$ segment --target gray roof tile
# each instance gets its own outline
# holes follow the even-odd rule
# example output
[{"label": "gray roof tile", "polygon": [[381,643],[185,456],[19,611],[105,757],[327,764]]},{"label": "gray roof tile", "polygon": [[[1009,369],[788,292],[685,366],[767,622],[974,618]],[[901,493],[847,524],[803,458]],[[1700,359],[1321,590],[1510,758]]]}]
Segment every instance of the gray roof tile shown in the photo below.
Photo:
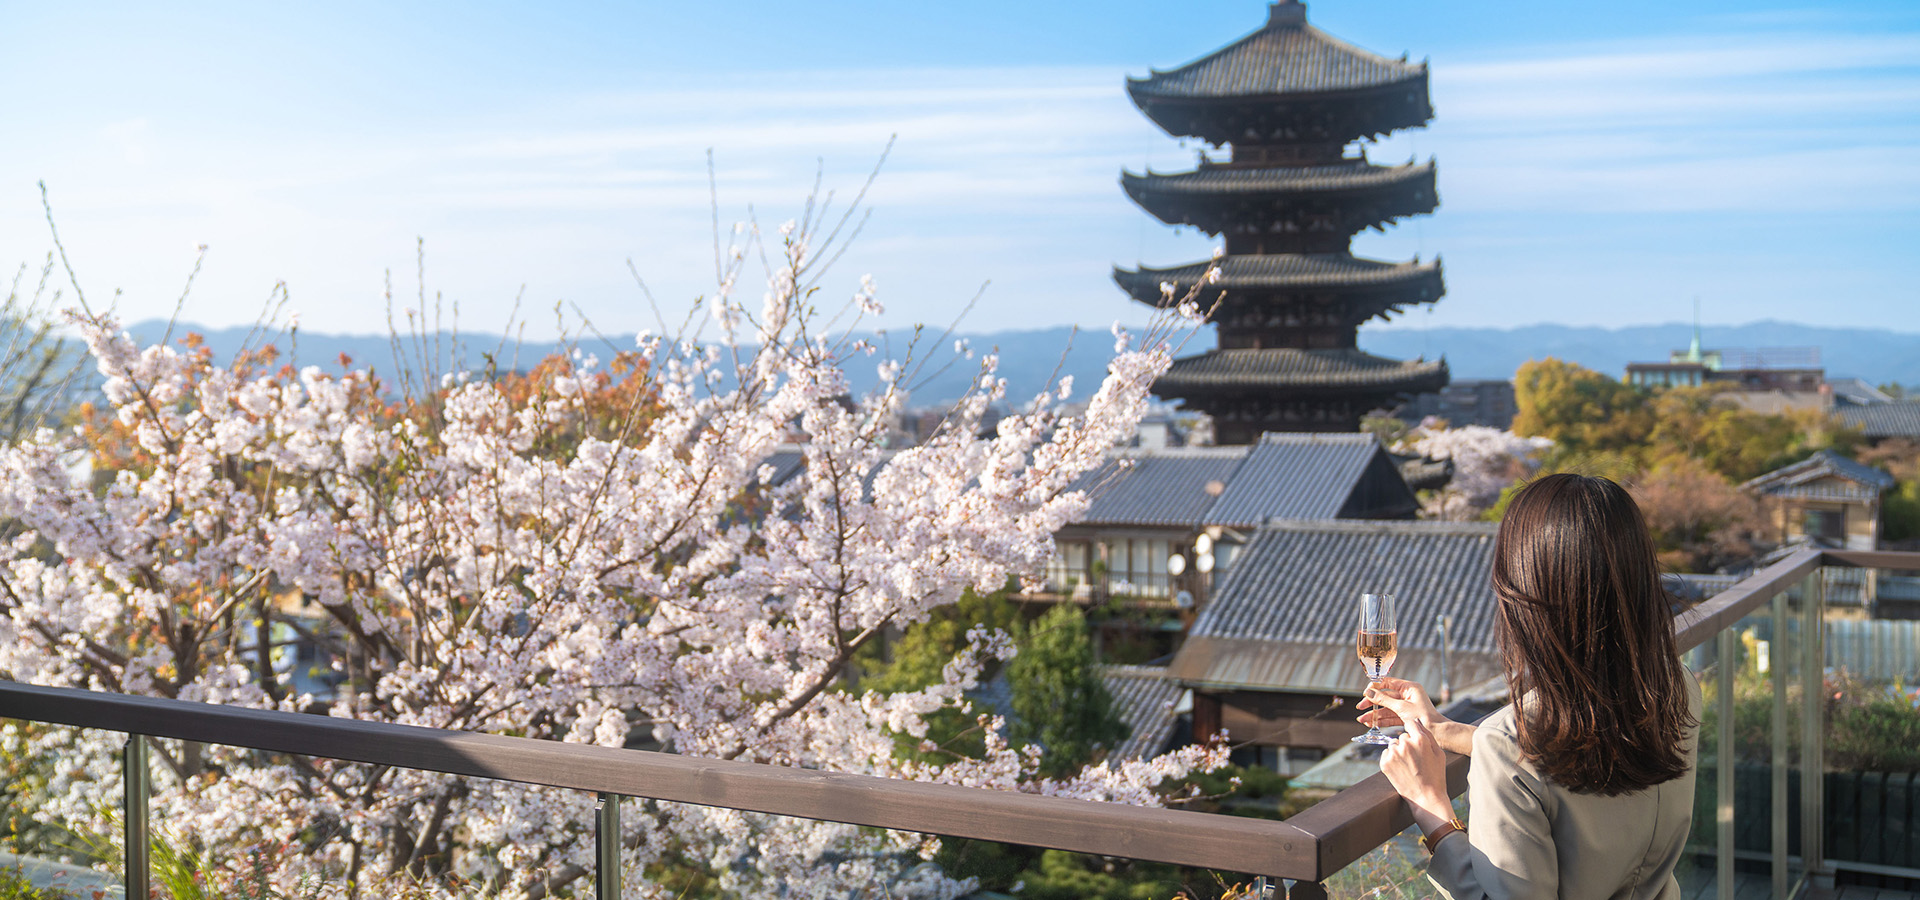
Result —
[{"label": "gray roof tile", "polygon": [[1392,592],[1398,602],[1401,648],[1438,648],[1435,615],[1455,615],[1455,648],[1493,650],[1493,596],[1489,567],[1497,524],[1418,521],[1296,521],[1271,522],[1242,550],[1229,574],[1191,629],[1189,635],[1353,643],[1357,600],[1361,592]]},{"label": "gray roof tile", "polygon": [[1264,389],[1309,388],[1323,395],[1330,389],[1417,391],[1437,390],[1447,382],[1446,361],[1400,361],[1375,356],[1356,349],[1308,350],[1285,348],[1215,350],[1175,360],[1169,370],[1155,381],[1154,394],[1177,397],[1191,391],[1227,388],[1255,388]]},{"label": "gray roof tile", "polygon": [[1852,427],[1860,429],[1865,437],[1872,439],[1895,437],[1920,438],[1920,401],[1901,401],[1842,408],[1837,411],[1843,422]]},{"label": "gray roof tile", "polygon": [[1103,681],[1114,701],[1116,711],[1131,730],[1131,735],[1109,755],[1112,760],[1148,759],[1160,753],[1170,741],[1178,718],[1174,710],[1186,688],[1168,678],[1165,667],[1143,666],[1107,666],[1102,669]]},{"label": "gray roof tile", "polygon": [[[1218,261],[1219,276],[1212,286],[1217,291],[1340,289],[1377,290],[1398,290],[1408,292],[1407,302],[1428,302],[1438,299],[1444,291],[1440,261],[1392,263],[1355,257],[1344,253],[1232,255]],[[1184,297],[1215,263],[1204,262],[1168,268],[1115,269],[1113,279],[1134,298],[1157,306],[1162,298],[1160,284],[1173,283],[1176,299]]]},{"label": "gray roof tile", "polygon": [[1451,680],[1456,686],[1499,676],[1489,569],[1497,525],[1476,523],[1407,522],[1274,521],[1257,532],[1195,623],[1169,669],[1174,677],[1188,684],[1272,690],[1325,690],[1357,692],[1365,680],[1354,650],[1358,596],[1364,592],[1388,592],[1397,597],[1400,657],[1395,673],[1437,686],[1440,642],[1436,616],[1453,616]]},{"label": "gray roof tile", "polygon": [[1206,511],[1202,524],[1252,528],[1272,518],[1305,519],[1335,519],[1370,464],[1383,451],[1373,434],[1301,434],[1265,434],[1235,475],[1226,492]]},{"label": "gray roof tile", "polygon": [[1136,199],[1148,194],[1204,196],[1213,195],[1285,195],[1316,192],[1341,192],[1395,187],[1422,182],[1434,182],[1437,164],[1433,161],[1395,166],[1377,166],[1358,160],[1329,165],[1250,168],[1212,166],[1181,173],[1122,173],[1122,187]]},{"label": "gray roof tile", "polygon": [[1129,79],[1129,92],[1138,100],[1157,98],[1206,98],[1265,97],[1375,88],[1426,78],[1426,65],[1383,57],[1337,39],[1305,23],[1303,16],[1288,17],[1278,10],[1268,26],[1190,64],[1164,72],[1156,71],[1142,79]]},{"label": "gray roof tile", "polygon": [[[1834,499],[1868,499],[1894,486],[1896,480],[1885,471],[1863,464],[1828,449],[1822,449],[1803,461],[1763,474],[1742,484],[1743,489],[1778,496],[1830,497]],[[1828,477],[1838,477],[1855,483],[1868,490],[1860,493],[1812,483]]]},{"label": "gray roof tile", "polygon": [[[1089,492],[1092,501],[1082,521],[1105,524],[1193,526],[1224,491],[1247,456],[1247,447],[1207,447],[1144,451],[1117,451],[1109,461],[1075,485]],[[1220,487],[1211,493],[1208,488],[1216,482]]]}]

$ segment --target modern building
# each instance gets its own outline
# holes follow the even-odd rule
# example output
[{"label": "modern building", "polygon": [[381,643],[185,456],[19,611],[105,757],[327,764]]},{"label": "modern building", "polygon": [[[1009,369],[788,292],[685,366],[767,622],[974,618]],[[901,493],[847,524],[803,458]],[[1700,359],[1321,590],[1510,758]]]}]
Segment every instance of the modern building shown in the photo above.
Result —
[{"label": "modern building", "polygon": [[1445,361],[1400,361],[1370,355],[1356,348],[1359,325],[1439,300],[1444,291],[1440,261],[1384,262],[1352,256],[1349,243],[1358,232],[1434,211],[1438,204],[1434,161],[1382,167],[1367,160],[1364,142],[1430,121],[1427,65],[1382,57],[1335,39],[1307,23],[1305,4],[1284,0],[1271,5],[1267,26],[1191,64],[1128,81],[1129,95],[1144,114],[1170,134],[1228,148],[1223,160],[1205,156],[1192,172],[1122,174],[1123,189],[1141,207],[1168,224],[1190,226],[1225,240],[1223,258],[1165,268],[1116,269],[1114,279],[1135,301],[1165,307],[1191,294],[1219,327],[1218,349],[1177,360],[1155,383],[1154,394],[1211,415],[1218,444],[1251,444],[1264,432],[1357,431],[1361,416],[1448,383]]},{"label": "modern building", "polygon": [[1726,400],[1757,413],[1776,414],[1794,410],[1830,411],[1836,405],[1832,389],[1827,385],[1818,347],[1776,347],[1756,349],[1703,349],[1698,326],[1688,349],[1671,351],[1666,362],[1636,362],[1627,364],[1625,378],[1629,384],[1645,389],[1715,385],[1727,388]]},{"label": "modern building", "polygon": [[1430,417],[1444,420],[1452,427],[1475,425],[1507,430],[1517,414],[1517,400],[1513,381],[1498,379],[1453,380],[1438,392],[1422,394],[1413,398],[1396,410],[1396,417],[1414,426]]}]

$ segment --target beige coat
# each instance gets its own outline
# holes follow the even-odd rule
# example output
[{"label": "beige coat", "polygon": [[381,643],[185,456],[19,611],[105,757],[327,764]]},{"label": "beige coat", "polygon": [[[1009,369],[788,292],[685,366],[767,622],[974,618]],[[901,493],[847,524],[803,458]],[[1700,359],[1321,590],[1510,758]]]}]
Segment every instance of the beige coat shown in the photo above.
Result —
[{"label": "beige coat", "polygon": [[[1612,797],[1573,793],[1546,780],[1534,766],[1522,758],[1515,733],[1514,707],[1508,706],[1481,723],[1474,736],[1468,795],[1468,835],[1443,838],[1429,866],[1429,879],[1453,900],[1556,898],[1567,900],[1664,900],[1680,896],[1674,870],[1681,857],[1692,819],[1698,728],[1687,735],[1688,771],[1679,778],[1638,792]],[[1690,706],[1697,721],[1701,709],[1700,689],[1689,677]]]}]

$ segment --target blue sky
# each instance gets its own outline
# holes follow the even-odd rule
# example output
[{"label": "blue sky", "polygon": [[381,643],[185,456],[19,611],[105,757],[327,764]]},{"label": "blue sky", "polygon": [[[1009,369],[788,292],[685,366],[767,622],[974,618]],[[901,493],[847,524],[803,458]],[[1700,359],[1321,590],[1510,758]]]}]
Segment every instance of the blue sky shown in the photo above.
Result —
[{"label": "blue sky", "polygon": [[[551,332],[555,301],[579,306],[606,332],[651,328],[655,318],[626,269],[629,259],[671,311],[712,286],[706,150],[716,158],[723,225],[753,214],[769,229],[798,213],[818,165],[842,197],[853,192],[892,135],[898,142],[869,199],[874,218],[828,284],[843,294],[872,272],[892,326],[950,319],[990,281],[964,328],[975,331],[1140,319],[1107,278],[1110,264],[1172,265],[1206,256],[1210,240],[1164,227],[1128,202],[1115,183],[1121,168],[1183,169],[1195,152],[1153,128],[1125,99],[1123,77],[1187,62],[1260,25],[1263,0],[1043,4],[980,0],[972,3],[494,4],[0,4],[9,39],[0,66],[0,263],[36,265],[50,246],[34,182],[45,179],[82,285],[96,298],[115,291],[129,321],[168,313],[201,243],[211,248],[185,317],[216,326],[251,322],[276,281],[287,281],[304,330],[383,331],[388,270],[403,307],[415,304],[415,238],[426,239],[427,287],[460,304],[463,328],[498,331],[519,294],[530,335]],[[1920,332],[1920,6],[1909,2],[1477,3],[1323,0],[1309,5],[1314,24],[1375,52],[1431,59],[1435,122],[1369,149],[1374,160],[1439,159],[1440,212],[1358,240],[1355,251],[1381,258],[1444,255],[1451,292],[1432,312],[1415,312],[1387,327],[1653,323],[1686,318],[1696,296],[1709,324],[1775,319]]]}]

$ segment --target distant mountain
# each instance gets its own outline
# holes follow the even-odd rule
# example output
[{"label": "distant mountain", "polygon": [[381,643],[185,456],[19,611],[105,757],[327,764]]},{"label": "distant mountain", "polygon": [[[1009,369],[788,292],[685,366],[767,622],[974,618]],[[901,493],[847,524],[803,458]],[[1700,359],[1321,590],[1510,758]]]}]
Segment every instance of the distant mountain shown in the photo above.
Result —
[{"label": "distant mountain", "polygon": [[[1552,356],[1618,377],[1630,361],[1665,361],[1670,350],[1686,348],[1692,335],[1690,325],[1678,323],[1613,329],[1546,325],[1509,328],[1364,329],[1359,344],[1370,353],[1396,358],[1445,356],[1455,379],[1509,378],[1524,361]],[[953,336],[936,341],[937,331],[923,337],[920,352],[926,363],[912,371],[913,401],[917,406],[948,402],[963,394],[978,371],[979,354],[999,352],[999,375],[1008,380],[1008,399],[1017,403],[1036,395],[1056,372],[1076,378],[1075,398],[1088,397],[1104,375],[1113,340],[1105,330],[1060,327]],[[1818,346],[1829,377],[1858,377],[1876,385],[1891,381],[1920,386],[1920,334],[1763,321],[1739,326],[1712,326],[1702,330],[1707,349]],[[390,374],[402,365],[418,371],[423,357],[440,361],[435,371],[484,368],[487,355],[497,354],[500,368],[522,368],[559,347],[555,342],[529,342],[516,348],[496,335],[429,336],[419,343],[403,341],[399,363],[388,337],[300,333],[295,351],[298,364],[334,367],[341,354]],[[242,346],[251,332],[246,328],[210,329],[183,323],[173,328],[176,339],[189,331],[201,334],[218,358],[225,359]],[[580,340],[580,349],[605,357],[634,345],[632,334]],[[856,392],[870,388],[876,379],[873,367],[857,360],[847,370]],[[128,327],[138,340],[157,342],[167,330],[164,321],[144,321]],[[868,337],[889,352],[903,353],[910,335],[898,332]],[[1200,337],[1183,351],[1197,353],[1213,346],[1211,337]],[[953,345],[963,338],[976,359],[959,357]]]},{"label": "distant mountain", "polygon": [[[1526,326],[1509,329],[1471,328],[1395,329],[1362,330],[1361,348],[1379,355],[1397,358],[1445,355],[1454,378],[1510,378],[1519,365],[1529,360],[1555,356],[1618,377],[1629,362],[1665,361],[1670,351],[1688,347],[1692,334],[1692,325],[1673,323],[1612,329],[1553,325]],[[1829,378],[1856,377],[1877,385],[1891,381],[1907,384],[1920,383],[1920,334],[1880,330],[1833,328],[1767,320],[1738,326],[1708,326],[1701,328],[1704,349],[1754,349],[1774,347],[1818,347]]]}]

